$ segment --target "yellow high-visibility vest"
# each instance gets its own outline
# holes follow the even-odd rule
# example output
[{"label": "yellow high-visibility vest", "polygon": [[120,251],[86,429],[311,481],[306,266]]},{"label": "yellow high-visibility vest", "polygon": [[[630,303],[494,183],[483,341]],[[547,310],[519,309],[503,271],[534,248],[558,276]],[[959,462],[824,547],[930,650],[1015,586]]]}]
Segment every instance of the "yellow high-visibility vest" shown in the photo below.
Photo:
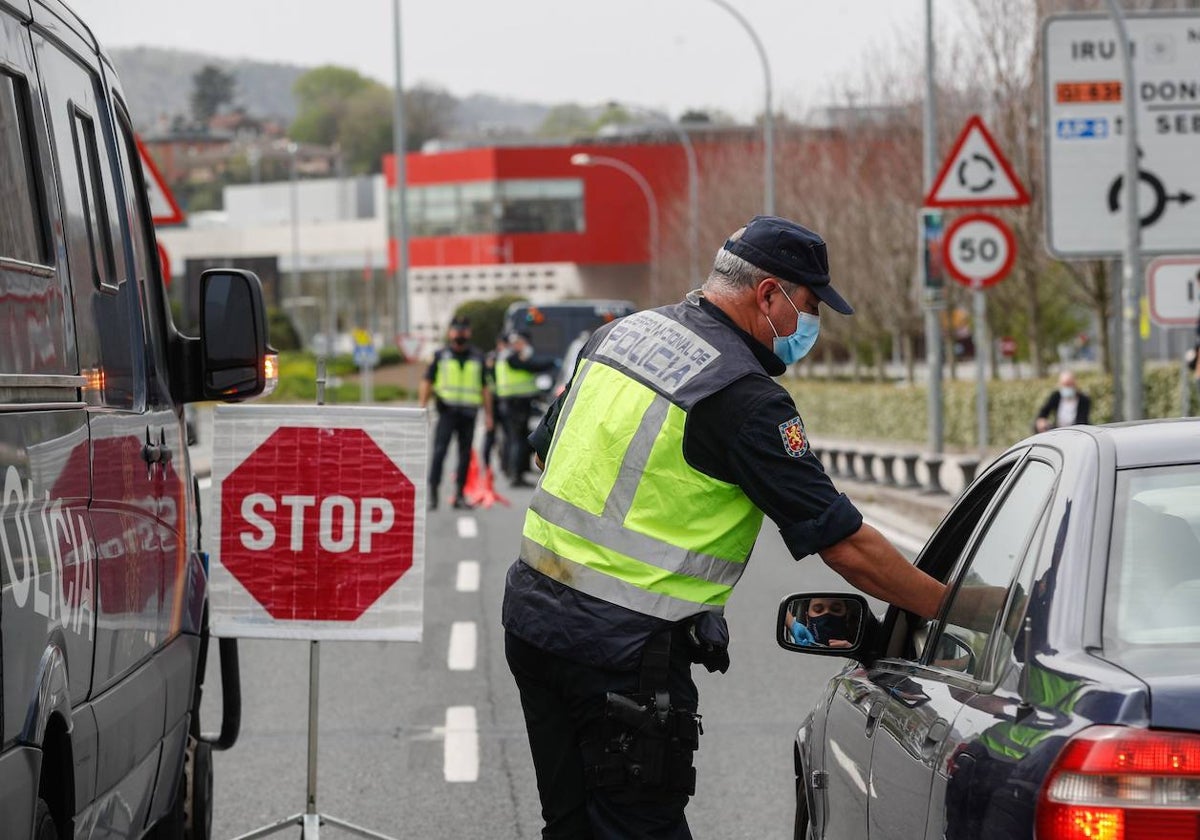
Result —
[{"label": "yellow high-visibility vest", "polygon": [[451,354],[443,353],[438,360],[433,390],[438,399],[447,405],[457,407],[480,407],[483,402],[483,363],[472,354],[461,362]]},{"label": "yellow high-visibility vest", "polygon": [[685,423],[689,406],[751,370],[762,370],[745,344],[687,303],[630,316],[609,330],[587,359],[581,360],[554,432],[545,470],[527,513],[520,557],[524,563],[565,585],[604,601],[673,622],[707,611],[720,612],[741,575],[760,529],[763,515],[739,487],[708,476],[688,465],[683,449]]}]

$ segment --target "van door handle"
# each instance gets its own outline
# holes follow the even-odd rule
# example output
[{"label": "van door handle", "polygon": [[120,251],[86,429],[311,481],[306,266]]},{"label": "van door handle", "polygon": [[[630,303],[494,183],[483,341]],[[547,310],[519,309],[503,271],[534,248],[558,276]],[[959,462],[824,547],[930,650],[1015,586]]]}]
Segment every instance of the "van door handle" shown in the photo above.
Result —
[{"label": "van door handle", "polygon": [[145,442],[141,449],[141,455],[143,460],[147,463],[148,467],[160,462],[162,458],[162,451],[159,445],[152,443],[150,430],[147,426],[146,433]]},{"label": "van door handle", "polygon": [[165,475],[166,466],[170,463],[173,457],[173,452],[166,442],[165,433],[165,429],[160,429],[160,441],[158,446],[159,450],[159,461],[161,464]]}]

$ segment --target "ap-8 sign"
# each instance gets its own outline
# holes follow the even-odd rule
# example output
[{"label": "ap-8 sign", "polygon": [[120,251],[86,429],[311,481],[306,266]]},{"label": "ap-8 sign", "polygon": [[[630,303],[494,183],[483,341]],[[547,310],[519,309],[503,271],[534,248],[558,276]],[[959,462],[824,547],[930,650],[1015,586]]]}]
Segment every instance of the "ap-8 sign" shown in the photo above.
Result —
[{"label": "ap-8 sign", "polygon": [[943,243],[945,263],[950,274],[957,282],[974,289],[981,289],[996,284],[1005,277],[1015,260],[1016,244],[1012,232],[999,218],[986,214],[970,214],[957,219],[946,232]]}]

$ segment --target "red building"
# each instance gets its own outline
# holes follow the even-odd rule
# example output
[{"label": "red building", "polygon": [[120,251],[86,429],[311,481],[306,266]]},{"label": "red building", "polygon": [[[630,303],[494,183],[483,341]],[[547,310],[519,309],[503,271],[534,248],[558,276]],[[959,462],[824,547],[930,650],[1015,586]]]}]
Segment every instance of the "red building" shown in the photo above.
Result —
[{"label": "red building", "polygon": [[[437,340],[458,303],[513,293],[541,302],[569,297],[624,298],[646,305],[655,295],[649,285],[655,262],[675,228],[664,220],[687,195],[687,168],[682,146],[672,143],[638,145],[498,147],[415,154],[406,157],[410,324],[412,331],[427,340]],[[652,243],[651,204],[638,181],[618,164],[625,164],[646,180],[657,214],[658,241]],[[389,188],[395,185],[394,157],[387,156],[384,166]],[[573,165],[572,155],[590,154],[593,165]],[[396,247],[393,239],[391,249],[394,271]]]}]

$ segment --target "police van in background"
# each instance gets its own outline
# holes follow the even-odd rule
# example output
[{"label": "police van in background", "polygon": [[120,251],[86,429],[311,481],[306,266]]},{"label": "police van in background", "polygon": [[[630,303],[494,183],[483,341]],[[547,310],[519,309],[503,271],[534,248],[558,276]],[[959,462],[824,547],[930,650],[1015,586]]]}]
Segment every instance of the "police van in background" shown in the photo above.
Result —
[{"label": "police van in background", "polygon": [[539,381],[543,401],[552,400],[569,380],[574,368],[576,358],[587,338],[598,327],[636,311],[636,306],[629,300],[578,299],[536,304],[526,301],[518,301],[508,307],[504,319],[503,334],[507,335],[514,331],[526,333],[536,353],[554,358],[559,364],[558,375],[544,377],[544,381]]},{"label": "police van in background", "polygon": [[236,649],[222,639],[222,677],[229,679],[220,736],[201,735],[199,712],[207,639],[206,571],[199,533],[198,494],[186,444],[183,405],[191,401],[251,398],[271,386],[274,358],[269,347],[259,280],[247,272],[214,270],[202,277],[200,336],[184,337],[170,319],[132,124],[115,72],[84,23],[57,0],[0,0],[0,838],[206,838],[211,818],[211,749],[229,746],[237,736]]}]

